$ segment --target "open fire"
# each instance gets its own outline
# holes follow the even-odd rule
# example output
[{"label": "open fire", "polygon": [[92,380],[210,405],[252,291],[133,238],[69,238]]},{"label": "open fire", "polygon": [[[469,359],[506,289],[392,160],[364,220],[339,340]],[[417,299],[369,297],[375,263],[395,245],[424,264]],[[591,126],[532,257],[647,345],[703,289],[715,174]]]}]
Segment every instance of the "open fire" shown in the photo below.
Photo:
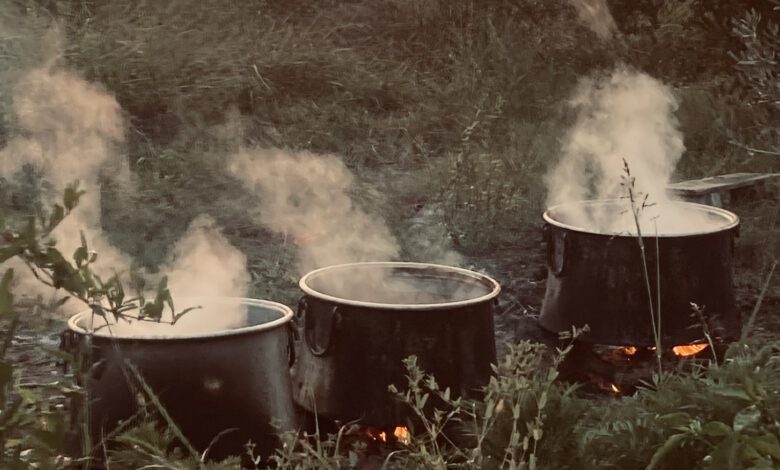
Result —
[{"label": "open fire", "polygon": [[407,427],[401,426],[396,426],[391,433],[387,430],[377,428],[369,427],[366,428],[366,433],[372,440],[384,443],[395,442],[405,445],[409,444],[411,439],[411,435]]},{"label": "open fire", "polygon": [[[586,347],[589,352],[581,355],[577,367],[582,371],[576,373],[577,379],[585,384],[587,389],[596,392],[615,396],[632,395],[636,389],[637,384],[649,377],[656,367],[656,347],[590,345]],[[664,362],[682,361],[688,358],[700,356],[711,349],[710,345],[706,343],[692,343],[679,345],[672,347],[664,347]]]},{"label": "open fire", "polygon": [[682,357],[686,357],[695,355],[703,351],[708,348],[708,344],[691,344],[689,345],[685,345],[675,346],[672,350],[675,355]]},{"label": "open fire", "polygon": [[[708,344],[702,343],[693,343],[695,344],[680,345],[672,347],[671,350],[675,356],[684,357],[694,356],[708,348]],[[619,351],[622,355],[630,357],[636,356],[639,351],[637,347],[633,346],[625,346],[619,348]],[[655,347],[646,348],[650,351],[655,351]]]}]

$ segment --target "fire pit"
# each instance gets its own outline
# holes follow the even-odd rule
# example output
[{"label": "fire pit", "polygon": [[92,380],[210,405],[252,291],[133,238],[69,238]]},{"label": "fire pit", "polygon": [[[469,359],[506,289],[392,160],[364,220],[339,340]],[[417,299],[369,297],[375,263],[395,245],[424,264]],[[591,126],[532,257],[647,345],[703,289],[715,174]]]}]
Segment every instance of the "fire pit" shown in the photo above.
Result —
[{"label": "fire pit", "polygon": [[[89,403],[89,428],[94,442],[137,412],[139,383],[126,363],[132,364],[158,397],[170,416],[195,448],[203,452],[218,435],[210,450],[210,455],[216,457],[243,453],[243,446],[250,438],[264,452],[276,447],[278,429],[290,430],[296,427],[288,371],[290,359],[288,355],[291,342],[288,335],[293,313],[287,306],[263,300],[231,298],[177,298],[178,305],[203,306],[186,313],[180,321],[182,326],[144,323],[137,329],[115,323],[110,331],[99,317],[95,319],[90,311],[82,312],[70,318],[65,336],[69,350],[83,352],[92,341],[91,366],[86,381]],[[220,328],[208,329],[206,325],[214,325],[214,316],[222,318]],[[223,319],[228,316],[236,320],[231,326]]]},{"label": "fire pit", "polygon": [[355,420],[379,428],[391,429],[406,422],[410,412],[392,398],[387,389],[390,384],[405,386],[407,381],[402,360],[416,354],[420,368],[434,375],[441,387],[450,387],[454,396],[474,397],[489,380],[492,365],[496,360],[492,307],[501,287],[486,275],[458,268],[424,263],[374,262],[330,266],[310,272],[299,281],[304,294],[297,313],[303,320],[303,332],[299,347],[298,360],[293,369],[293,389],[296,402],[309,411],[327,419],[344,421]]},{"label": "fire pit", "polygon": [[[654,347],[654,339],[649,315],[650,307],[640,250],[628,201],[620,200],[599,200],[563,204],[550,208],[544,214],[548,261],[547,287],[540,318],[541,325],[549,331],[558,332],[588,325],[590,330],[580,338],[594,344]],[[643,238],[654,308],[660,309],[662,342],[667,347],[689,344],[702,338],[704,325],[725,335],[737,333],[740,322],[735,306],[731,269],[734,240],[738,234],[739,218],[727,210],[691,203],[675,202],[656,208],[659,217],[643,227]],[[660,288],[660,306],[654,305]],[[700,308],[699,314],[695,314],[692,302]]]}]

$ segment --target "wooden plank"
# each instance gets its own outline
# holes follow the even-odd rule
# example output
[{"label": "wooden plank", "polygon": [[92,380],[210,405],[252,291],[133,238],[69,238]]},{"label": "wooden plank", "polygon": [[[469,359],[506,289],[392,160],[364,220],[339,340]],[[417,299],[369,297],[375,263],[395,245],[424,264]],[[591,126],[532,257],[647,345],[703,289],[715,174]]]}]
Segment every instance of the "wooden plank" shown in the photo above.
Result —
[{"label": "wooden plank", "polygon": [[701,196],[714,193],[720,193],[761,184],[765,180],[780,175],[777,173],[735,173],[731,174],[721,175],[701,179],[684,181],[667,185],[667,189],[673,193],[681,196],[690,197]]}]

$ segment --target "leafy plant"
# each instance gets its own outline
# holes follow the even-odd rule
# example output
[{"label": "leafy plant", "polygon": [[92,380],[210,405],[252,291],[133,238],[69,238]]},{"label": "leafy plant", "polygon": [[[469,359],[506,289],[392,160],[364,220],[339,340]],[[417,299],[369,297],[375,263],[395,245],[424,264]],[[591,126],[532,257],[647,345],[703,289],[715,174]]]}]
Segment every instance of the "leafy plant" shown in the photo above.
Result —
[{"label": "leafy plant", "polygon": [[[741,82],[749,91],[749,98],[752,103],[753,115],[759,131],[758,138],[765,142],[766,148],[758,148],[735,139],[731,139],[731,143],[747,150],[749,154],[780,155],[780,128],[777,124],[777,118],[780,111],[780,66],[776,57],[780,51],[780,25],[775,18],[765,18],[755,9],[751,8],[740,17],[732,19],[732,32],[739,40],[743,46],[741,50],[729,53],[735,63]],[[780,11],[780,0],[768,0],[774,13]]]}]

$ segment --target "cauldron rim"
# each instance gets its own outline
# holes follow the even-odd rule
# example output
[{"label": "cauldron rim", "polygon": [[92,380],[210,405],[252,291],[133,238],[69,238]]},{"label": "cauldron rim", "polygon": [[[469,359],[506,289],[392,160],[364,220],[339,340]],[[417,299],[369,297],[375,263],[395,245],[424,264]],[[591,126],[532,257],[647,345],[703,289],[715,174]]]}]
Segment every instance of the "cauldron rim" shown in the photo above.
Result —
[{"label": "cauldron rim", "polygon": [[[672,200],[667,203],[684,206],[699,211],[720,215],[727,222],[710,230],[696,231],[677,233],[673,232],[653,234],[643,234],[643,238],[674,238],[706,235],[726,231],[737,227],[740,223],[739,217],[733,212],[720,208],[692,202]],[[585,200],[571,201],[557,204],[546,209],[542,216],[545,222],[564,229],[577,232],[610,237],[636,238],[636,233],[619,233],[594,230],[565,223],[552,217],[552,213],[568,206],[585,205],[597,205],[614,204],[627,201],[619,199],[597,199],[595,200]]]},{"label": "cauldron rim", "polygon": [[[443,310],[479,304],[495,298],[500,292],[501,288],[499,283],[491,277],[485,274],[458,267],[431,263],[390,261],[368,261],[364,262],[346,263],[326,266],[310,271],[300,279],[299,286],[306,295],[337,304],[358,307],[387,310],[414,312],[418,311]],[[441,271],[453,273],[473,279],[490,286],[491,290],[486,294],[473,298],[457,301],[421,304],[393,303],[387,303],[363,301],[334,296],[318,291],[308,285],[308,281],[313,277],[317,276],[326,271],[353,268],[364,268],[366,267],[427,269],[437,269]]]},{"label": "cauldron rim", "polygon": [[[123,341],[140,341],[161,342],[201,340],[212,338],[219,338],[254,333],[272,329],[292,321],[295,313],[286,305],[269,300],[238,297],[183,297],[178,299],[193,302],[200,302],[204,303],[211,302],[239,304],[264,308],[275,310],[282,315],[278,318],[267,322],[235,328],[223,329],[210,332],[175,335],[157,335],[141,334],[137,335],[113,334],[109,332],[97,331],[92,333],[94,337]],[[71,316],[66,324],[69,330],[81,335],[87,335],[91,333],[87,330],[77,323],[90,314],[92,310],[83,310]]]}]

